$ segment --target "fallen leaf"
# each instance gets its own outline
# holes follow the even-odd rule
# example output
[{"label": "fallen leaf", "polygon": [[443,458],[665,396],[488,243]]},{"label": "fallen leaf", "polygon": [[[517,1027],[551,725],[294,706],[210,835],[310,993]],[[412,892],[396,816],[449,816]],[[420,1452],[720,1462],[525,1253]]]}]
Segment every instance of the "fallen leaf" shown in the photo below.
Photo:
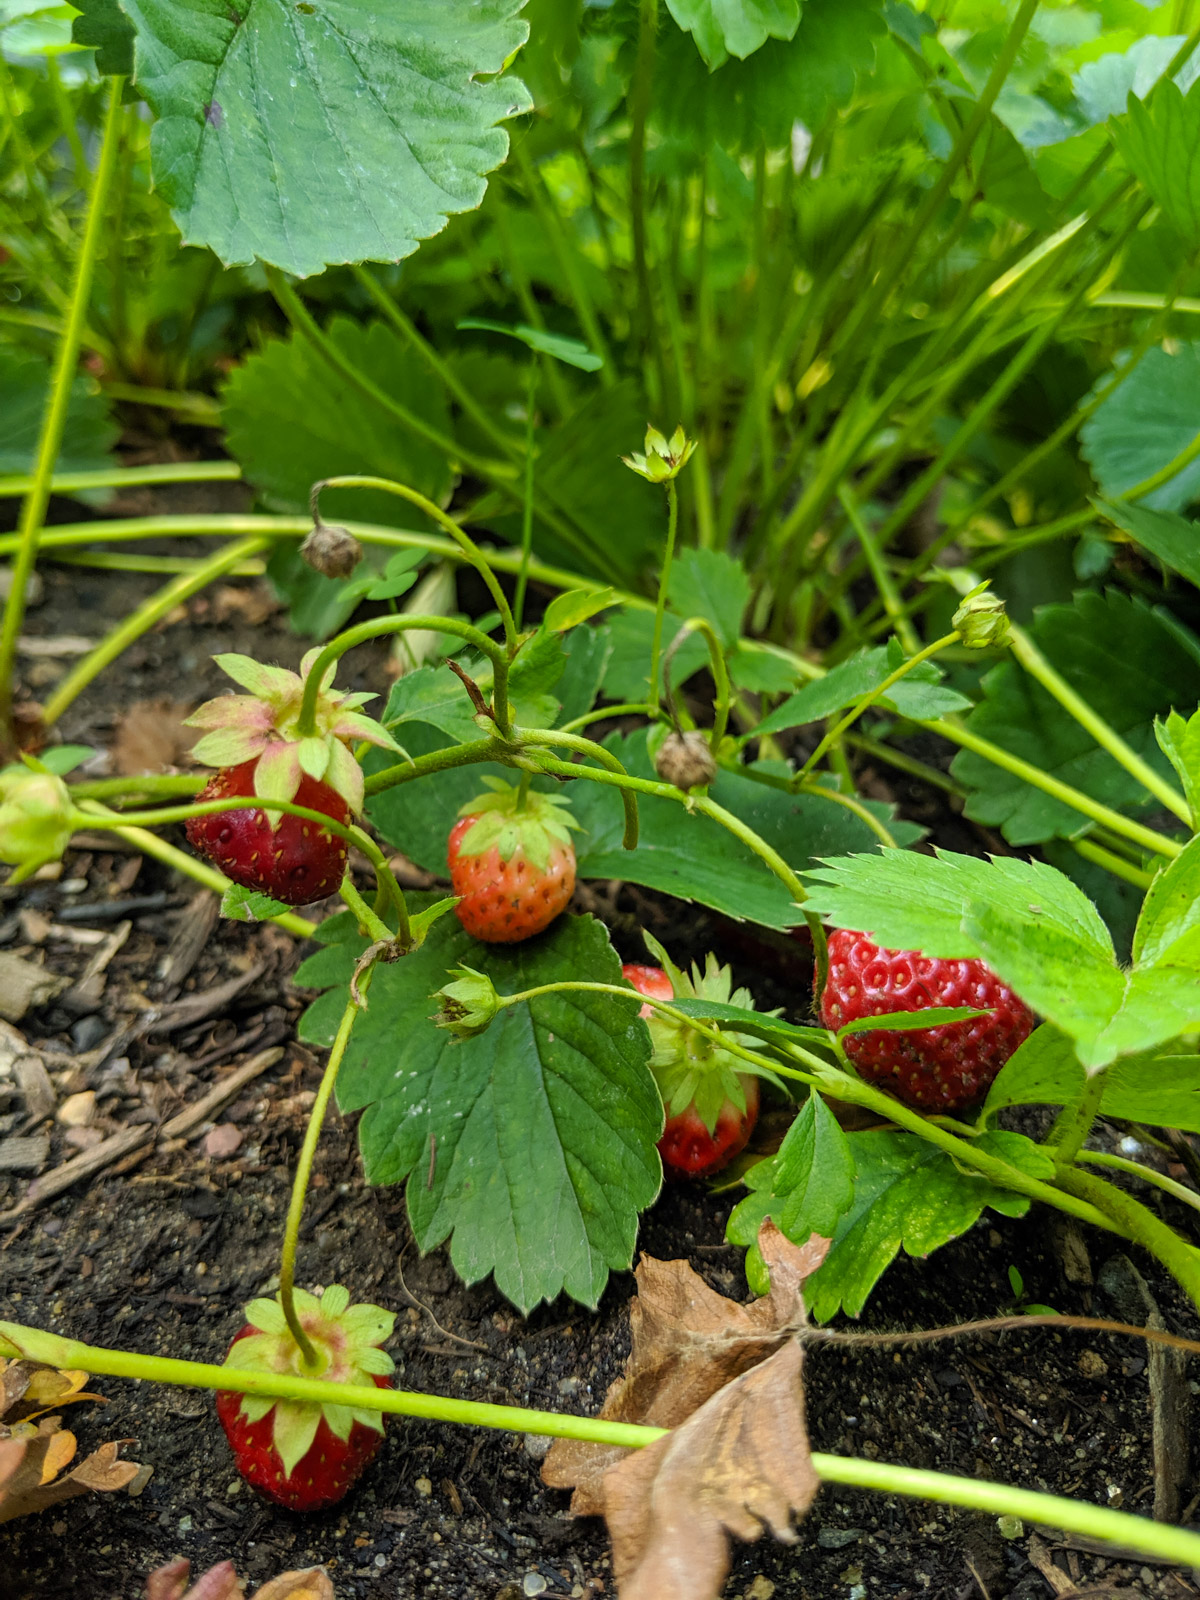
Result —
[{"label": "fallen leaf", "polygon": [[[814,1235],[802,1248],[790,1243],[768,1219],[760,1235],[760,1246],[770,1271],[771,1293],[745,1306],[711,1289],[685,1260],[664,1262],[644,1255],[636,1270],[637,1295],[630,1310],[632,1345],[625,1373],[610,1386],[599,1416],[607,1420],[628,1421],[669,1428],[681,1423],[725,1385],[772,1354],[806,1320],[801,1290],[804,1279],[818,1268],[830,1243]],[[604,1495],[600,1483],[609,1468],[628,1454],[621,1448],[556,1439],[542,1467],[542,1480],[554,1488],[575,1487],[570,1509],[576,1516],[604,1514]]]},{"label": "fallen leaf", "polygon": [[127,1486],[140,1470],[137,1463],[118,1460],[119,1442],[104,1443],[69,1472],[63,1471],[74,1460],[77,1449],[75,1435],[61,1426],[61,1416],[46,1414],[47,1409],[86,1400],[101,1401],[101,1397],[83,1390],[88,1374],[79,1370],[62,1371],[36,1361],[0,1361],[0,1523],[41,1510],[92,1490],[111,1492]]},{"label": "fallen leaf", "polygon": [[196,730],[184,727],[183,722],[195,706],[190,702],[178,702],[166,697],[133,703],[117,720],[112,751],[113,772],[122,775],[136,775],[162,772],[165,768],[186,764],[190,750],[197,737]]},{"label": "fallen leaf", "polygon": [[631,1309],[632,1347],[625,1375],[609,1388],[601,1417],[669,1427],[669,1434],[636,1451],[557,1440],[543,1466],[542,1478],[554,1487],[574,1487],[573,1513],[605,1515],[613,1547],[613,1565],[621,1600],[717,1600],[730,1568],[729,1537],[754,1542],[767,1528],[782,1542],[795,1540],[791,1519],[804,1516],[819,1487],[808,1444],[801,1373],[804,1354],[795,1334],[807,1324],[801,1285],[823,1260],[830,1242],[814,1235],[802,1248],[789,1243],[768,1218],[758,1240],[773,1285],[769,1295],[747,1306],[714,1293],[685,1262],[663,1263],[644,1257],[636,1273],[639,1293]]},{"label": "fallen leaf", "polygon": [[[147,1581],[146,1600],[242,1600],[243,1592],[232,1562],[225,1561],[210,1569],[189,1588],[190,1563],[180,1558],[155,1571]],[[254,1600],[335,1600],[333,1585],[323,1567],[289,1571],[270,1580],[255,1592]]]},{"label": "fallen leaf", "polygon": [[236,618],[253,627],[259,626],[281,608],[281,602],[268,585],[262,581],[242,586],[223,585],[217,588],[213,597],[212,621],[219,624]]}]

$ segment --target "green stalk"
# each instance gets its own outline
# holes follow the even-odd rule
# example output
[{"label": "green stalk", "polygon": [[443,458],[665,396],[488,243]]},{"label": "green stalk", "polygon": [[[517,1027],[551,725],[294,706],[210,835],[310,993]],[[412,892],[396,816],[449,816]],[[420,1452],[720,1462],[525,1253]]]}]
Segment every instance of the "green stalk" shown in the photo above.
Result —
[{"label": "green stalk", "polygon": [[[294,1269],[302,1215],[316,1150],[338,1074],[360,1006],[352,997],[344,1010],[307,1124],[293,1182],[283,1241],[279,1279],[280,1302],[286,1321],[301,1352],[303,1365],[312,1369],[318,1365],[316,1353],[296,1313],[294,1302]],[[369,968],[360,981],[360,989],[365,992],[371,976]]]},{"label": "green stalk", "polygon": [[371,639],[415,629],[438,631],[466,640],[490,660],[494,669],[493,692],[493,710],[498,729],[506,737],[509,730],[509,716],[507,696],[508,659],[503,649],[473,626],[447,617],[404,614],[381,617],[355,626],[338,635],[323,647],[307,677],[296,727],[297,737],[311,736],[315,731],[315,715],[320,686],[328,669],[352,648]]},{"label": "green stalk", "polygon": [[1146,1249],[1168,1268],[1196,1305],[1200,1306],[1200,1252],[1185,1241],[1145,1206],[1122,1190],[1073,1166],[1059,1168],[1056,1181],[1065,1190],[1101,1210],[1111,1219],[1106,1226]]},{"label": "green stalk", "polygon": [[579,267],[576,249],[566,233],[558,207],[548,197],[543,176],[529,156],[526,138],[519,136],[511,140],[511,151],[516,168],[520,171],[526,194],[532,202],[544,236],[547,240],[562,272],[582,330],[590,348],[603,361],[598,374],[605,388],[611,388],[617,381],[604,333]]},{"label": "green stalk", "polygon": [[[525,747],[556,746],[572,749],[597,761],[610,773],[622,780],[628,780],[631,787],[633,783],[619,759],[603,746],[591,740],[565,730],[517,729],[514,734],[520,744]],[[636,850],[639,834],[639,822],[636,802],[626,788],[622,788],[621,796],[625,814],[625,823],[622,843],[625,850]],[[567,770],[576,775],[588,771],[578,766],[570,765]]]},{"label": "green stalk", "polygon": [[972,733],[949,719],[917,720],[916,724],[982,756],[989,761],[1139,846],[1156,854],[1172,859],[1182,853],[1183,846],[1166,836],[1137,823],[1055,778],[997,745]]},{"label": "green stalk", "polygon": [[[456,521],[426,496],[406,485],[383,477],[352,474],[332,477],[314,484],[311,494],[313,517],[317,521],[319,493],[325,488],[367,488],[395,495],[420,509],[444,530],[459,547],[468,563],[477,571],[488,589],[503,624],[506,642],[510,654],[516,650],[517,631],[509,604],[490,564],[479,547]],[[526,572],[529,562],[523,557]]]},{"label": "green stalk", "polygon": [[[228,1367],[98,1347],[10,1322],[0,1322],[0,1339],[14,1355],[96,1375],[163,1383],[180,1387],[261,1395],[313,1404],[338,1404],[433,1421],[577,1440],[628,1449],[639,1449],[666,1435],[668,1429],[363,1385],[346,1385],[318,1379]],[[1200,1536],[1187,1529],[1072,1499],[980,1480],[814,1451],[810,1461],[822,1481],[1009,1516],[1093,1538],[1186,1567],[1200,1566]]]},{"label": "green stalk", "polygon": [[1105,1073],[1101,1071],[1088,1075],[1081,1098],[1073,1105],[1064,1109],[1046,1141],[1058,1162],[1065,1165],[1074,1161],[1090,1132],[1099,1111],[1105,1083]]},{"label": "green stalk", "polygon": [[448,747],[383,770],[366,778],[366,795],[370,797],[431,773],[482,762],[507,760],[511,749],[497,738],[486,738],[471,743]]},{"label": "green stalk", "polygon": [[535,466],[535,424],[538,383],[540,368],[536,355],[531,355],[527,376],[525,450],[523,482],[521,565],[518,574],[513,607],[514,622],[517,633],[521,629],[532,549]]},{"label": "green stalk", "polygon": [[[231,881],[216,869],[172,845],[153,832],[141,827],[127,825],[116,815],[94,801],[81,801],[80,809],[90,827],[99,825],[109,829],[119,837],[134,845],[145,854],[221,895],[233,886]],[[269,917],[269,921],[300,939],[312,937],[317,925],[291,912]]]},{"label": "green stalk", "polygon": [[1070,841],[1072,847],[1079,856],[1101,867],[1126,882],[1144,891],[1150,887],[1154,880],[1154,875],[1132,864],[1089,838],[1081,838]]},{"label": "green stalk", "polygon": [[631,130],[629,143],[630,207],[634,262],[637,290],[637,331],[643,349],[653,349],[656,361],[647,364],[647,377],[656,376],[660,394],[650,399],[660,399],[663,382],[661,356],[659,352],[648,263],[646,231],[647,204],[645,159],[647,125],[652,94],[657,40],[658,0],[640,0],[637,49],[630,93]]},{"label": "green stalk", "polygon": [[42,719],[47,727],[51,726],[95,678],[128,647],[170,613],[175,607],[219,578],[226,575],[266,547],[265,541],[250,536],[227,546],[166,585],[127,616],[62,680],[46,703]]},{"label": "green stalk", "polygon": [[339,889],[339,893],[344,903],[356,918],[361,932],[373,941],[391,940],[392,936],[391,930],[365,901],[347,875]]},{"label": "green stalk", "polygon": [[58,348],[47,407],[42,421],[33,484],[23,504],[18,532],[19,546],[12,568],[10,588],[0,627],[0,746],[9,747],[12,741],[11,714],[17,644],[25,614],[28,584],[36,562],[41,531],[50,495],[50,485],[62,440],[104,220],[106,201],[118,151],[123,78],[112,78],[99,159],[92,186],[87,219],[76,262],[68,314]]},{"label": "green stalk", "polygon": [[880,551],[873,532],[869,529],[849,488],[842,482],[837,491],[839,501],[854,530],[868,564],[882,603],[902,646],[911,656],[920,649],[920,641],[910,621],[893,578]]},{"label": "green stalk", "polygon": [[[794,786],[785,779],[785,786],[795,792],[812,796],[841,806],[859,818],[879,840],[884,848],[898,848],[897,841],[881,820],[855,795],[826,787],[815,781],[804,781]],[[745,777],[756,776],[748,771],[741,771],[739,775]]]},{"label": "green stalk", "polygon": [[[232,461],[170,463],[142,466],[53,473],[49,483],[50,493],[69,494],[83,490],[136,487],[151,484],[190,482],[241,481],[242,473],[239,464]],[[35,487],[36,478],[32,475],[0,475],[0,498],[16,497],[27,494]]]},{"label": "green stalk", "polygon": [[660,698],[659,679],[659,666],[661,654],[663,626],[667,597],[667,592],[673,559],[677,532],[678,514],[678,501],[677,486],[673,477],[666,481],[668,505],[668,524],[665,549],[660,574],[652,640],[648,702],[656,713]]},{"label": "green stalk", "polygon": [[632,715],[654,716],[652,708],[647,703],[624,703],[596,707],[568,722],[560,726],[559,732],[570,733],[577,732],[595,722]]},{"label": "green stalk", "polygon": [[1109,723],[1086,703],[1052,665],[1028,633],[1017,624],[1011,623],[1011,652],[1022,666],[1091,736],[1106,751],[1150,793],[1179,818],[1189,829],[1194,826],[1191,810],[1185,798],[1141,758]]},{"label": "green stalk", "polygon": [[844,733],[863,713],[884,696],[891,687],[918,666],[960,639],[959,632],[955,630],[935,641],[906,660],[873,690],[861,697],[821,739],[797,775],[797,780],[804,779],[830,747],[836,744]]},{"label": "green stalk", "polygon": [[[155,576],[194,573],[200,569],[201,561],[182,557],[159,556],[120,552],[83,551],[69,554],[59,552],[54,558],[59,564],[101,570],[126,571]],[[261,577],[266,573],[267,563],[260,560],[246,560],[230,570],[227,575],[237,577]]]},{"label": "green stalk", "polygon": [[1161,1190],[1194,1210],[1200,1211],[1200,1194],[1195,1190],[1143,1164],[1110,1153],[1080,1149],[1075,1159],[1089,1164],[1103,1166],[1125,1173]]}]

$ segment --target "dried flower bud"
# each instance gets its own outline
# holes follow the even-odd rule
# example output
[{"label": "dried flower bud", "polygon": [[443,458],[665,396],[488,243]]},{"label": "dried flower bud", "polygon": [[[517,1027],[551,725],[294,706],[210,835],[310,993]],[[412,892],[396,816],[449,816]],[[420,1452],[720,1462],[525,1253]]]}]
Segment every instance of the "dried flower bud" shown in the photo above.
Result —
[{"label": "dried flower bud", "polygon": [[1002,598],[987,591],[987,584],[981,584],[966,595],[953,618],[953,626],[959,633],[963,644],[974,649],[1005,648],[1010,643],[1011,629]]},{"label": "dried flower bud", "polygon": [[661,779],[684,791],[710,784],[716,776],[717,766],[706,736],[697,729],[685,732],[672,732],[666,737],[655,758],[655,769]]},{"label": "dried flower bud", "polygon": [[330,578],[341,579],[348,577],[362,559],[363,551],[359,541],[345,528],[318,522],[302,543],[299,553],[309,566],[322,575]]}]

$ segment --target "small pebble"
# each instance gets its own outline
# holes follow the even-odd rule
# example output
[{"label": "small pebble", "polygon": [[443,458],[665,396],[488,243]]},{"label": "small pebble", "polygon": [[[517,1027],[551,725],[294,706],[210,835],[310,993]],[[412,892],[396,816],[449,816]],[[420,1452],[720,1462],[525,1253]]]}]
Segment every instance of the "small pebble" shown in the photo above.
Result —
[{"label": "small pebble", "polygon": [[1108,1371],[1108,1365],[1096,1351],[1089,1349],[1085,1349],[1078,1358],[1078,1369],[1085,1378],[1092,1379],[1098,1379],[1104,1377]]},{"label": "small pebble", "polygon": [[214,1126],[205,1137],[203,1146],[205,1155],[211,1159],[225,1159],[236,1153],[243,1142],[243,1135],[240,1129],[229,1123]]},{"label": "small pebble", "polygon": [[420,1477],[415,1482],[414,1486],[418,1494],[426,1499],[432,1495],[432,1483],[427,1477]]},{"label": "small pebble", "polygon": [[543,1460],[548,1453],[553,1442],[551,1436],[530,1434],[526,1434],[523,1440],[525,1452],[535,1461]]},{"label": "small pebble", "polygon": [[80,1151],[84,1151],[94,1148],[104,1141],[104,1135],[99,1129],[91,1127],[70,1127],[64,1137],[64,1142],[67,1146]]},{"label": "small pebble", "polygon": [[522,1583],[523,1594],[530,1597],[539,1595],[545,1592],[549,1586],[548,1582],[544,1576],[538,1572],[532,1571],[526,1574]]},{"label": "small pebble", "polygon": [[108,1026],[98,1014],[92,1014],[81,1018],[73,1024],[70,1031],[72,1042],[76,1050],[82,1053],[94,1048],[107,1034]]},{"label": "small pebble", "polygon": [[68,895],[77,895],[84,892],[88,887],[88,880],[84,878],[69,878],[61,881],[60,888],[62,893]]},{"label": "small pebble", "polygon": [[67,1097],[59,1107],[57,1113],[57,1121],[68,1127],[86,1127],[93,1119],[95,1110],[96,1094],[94,1090],[85,1090]]}]

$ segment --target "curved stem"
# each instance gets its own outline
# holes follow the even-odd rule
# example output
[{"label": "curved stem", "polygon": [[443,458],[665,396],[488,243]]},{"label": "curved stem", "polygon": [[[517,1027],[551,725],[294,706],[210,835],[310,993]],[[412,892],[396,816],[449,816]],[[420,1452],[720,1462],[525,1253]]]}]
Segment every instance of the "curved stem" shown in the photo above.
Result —
[{"label": "curved stem", "polygon": [[574,732],[595,722],[634,714],[652,716],[655,710],[646,703],[625,703],[615,705],[596,707],[564,724],[559,728],[559,732]]},{"label": "curved stem", "polygon": [[656,712],[659,702],[659,665],[661,653],[663,626],[669,580],[673,561],[678,519],[678,494],[674,478],[667,480],[666,487],[668,502],[668,526],[663,561],[660,574],[652,639],[648,701]]},{"label": "curved stem", "polygon": [[448,747],[413,759],[368,776],[365,781],[365,790],[368,798],[431,773],[488,761],[502,761],[510,764],[511,747],[496,738],[485,738],[471,743]]},{"label": "curved stem", "polygon": [[235,568],[243,561],[266,547],[266,541],[251,536],[227,546],[166,585],[121,621],[61,682],[47,701],[43,715],[44,725],[51,726],[94,679],[129,646],[169,614],[177,606]]},{"label": "curved stem", "polygon": [[[898,848],[897,842],[884,823],[856,796],[826,787],[815,781],[806,780],[795,787],[795,792],[814,796],[841,806],[857,816],[875,835],[885,848]],[[742,771],[741,776],[750,775]]]},{"label": "curved stem", "polygon": [[297,733],[300,738],[315,732],[315,714],[320,687],[329,668],[351,649],[371,639],[412,629],[444,632],[466,640],[491,660],[494,669],[493,708],[497,724],[503,734],[507,734],[508,712],[507,696],[508,659],[503,649],[479,630],[469,624],[441,616],[415,616],[406,614],[382,617],[360,624],[341,633],[323,647],[305,681],[304,693],[297,721]]},{"label": "curved stem", "polygon": [[1076,1161],[1107,1167],[1125,1173],[1161,1190],[1196,1211],[1200,1211],[1200,1194],[1195,1190],[1141,1163],[1106,1152],[1082,1150],[1076,1156]]},{"label": "curved stem", "polygon": [[1081,857],[1101,867],[1119,878],[1144,891],[1150,887],[1154,879],[1152,874],[1129,862],[1089,838],[1070,840],[1071,848]]},{"label": "curved stem", "polygon": [[441,527],[460,548],[468,561],[479,573],[490,593],[501,619],[510,656],[515,651],[517,631],[509,604],[491,566],[479,547],[453,518],[426,496],[404,484],[386,478],[369,475],[338,475],[314,484],[311,494],[311,506],[316,521],[320,491],[325,488],[367,488],[395,495],[414,505]]},{"label": "curved stem", "polygon": [[920,650],[920,642],[904,607],[896,584],[876,541],[874,533],[866,524],[856,500],[845,483],[840,483],[837,489],[838,499],[857,536],[886,613],[904,649],[911,655]]},{"label": "curved stem", "polygon": [[[135,467],[120,467],[53,473],[49,485],[51,494],[71,494],[85,490],[167,484],[242,480],[241,466],[235,461],[204,461],[200,462],[164,463]],[[31,492],[37,480],[34,475],[2,475],[0,479],[0,498],[16,497]]]},{"label": "curved stem", "polygon": [[373,941],[391,940],[392,936],[391,930],[367,904],[347,875],[338,889],[344,903],[357,919],[360,930],[364,935]]},{"label": "curved stem", "polygon": [[[295,1259],[304,1204],[318,1141],[345,1051],[360,1008],[356,1000],[350,999],[341,1019],[318,1091],[310,1112],[293,1182],[282,1248],[279,1281],[280,1301],[286,1321],[301,1351],[304,1366],[317,1366],[316,1353],[300,1322],[294,1306],[294,1275]],[[360,990],[365,993],[371,974],[370,968],[360,978]]]},{"label": "curved stem", "polygon": [[204,775],[189,776],[160,775],[149,774],[136,776],[125,776],[83,781],[75,784],[67,784],[73,801],[96,800],[126,796],[136,796],[173,798],[197,794],[209,779]]},{"label": "curved stem", "polygon": [[675,707],[674,693],[670,681],[670,665],[675,653],[688,635],[699,632],[704,639],[708,650],[715,688],[714,707],[714,724],[709,736],[710,747],[714,755],[718,754],[727,729],[731,702],[731,689],[729,676],[721,644],[711,623],[704,617],[692,617],[685,622],[670,645],[663,660],[663,690],[667,709],[678,728],[679,722]]},{"label": "curved stem", "polygon": [[28,585],[36,563],[41,531],[50,496],[53,472],[62,442],[105,215],[106,203],[120,140],[124,79],[116,76],[111,81],[99,157],[90,195],[87,219],[76,262],[70,302],[56,357],[48,403],[43,417],[32,485],[24,502],[18,530],[18,548],[0,628],[0,747],[11,744],[11,713],[17,644],[25,613]]},{"label": "curved stem", "polygon": [[1074,1161],[1090,1132],[1100,1108],[1106,1075],[1102,1070],[1087,1077],[1082,1095],[1076,1104],[1063,1111],[1046,1141],[1057,1161],[1066,1164]]},{"label": "curved stem", "polygon": [[1200,1253],[1151,1212],[1148,1208],[1128,1194],[1094,1175],[1081,1172],[1077,1167],[1068,1166],[1059,1168],[1057,1181],[1064,1190],[1083,1199],[1107,1216],[1106,1226],[1145,1248],[1168,1268],[1196,1305],[1200,1307]]},{"label": "curved stem", "polygon": [[909,658],[893,671],[882,683],[858,700],[831,729],[827,731],[797,774],[796,783],[805,778],[830,747],[836,744],[846,730],[872,705],[878,702],[896,683],[922,663],[959,640],[960,634],[955,630],[935,641]]},{"label": "curved stem", "polygon": [[[638,846],[639,824],[636,802],[629,790],[638,780],[632,779],[617,757],[598,743],[563,730],[517,729],[514,734],[521,744],[526,747],[552,745],[575,750],[596,760],[610,773],[622,780],[629,780],[621,795],[625,818],[623,849],[632,850]],[[590,770],[568,763],[554,762],[555,767],[563,769],[573,777]],[[544,770],[541,757],[538,767]]]}]

